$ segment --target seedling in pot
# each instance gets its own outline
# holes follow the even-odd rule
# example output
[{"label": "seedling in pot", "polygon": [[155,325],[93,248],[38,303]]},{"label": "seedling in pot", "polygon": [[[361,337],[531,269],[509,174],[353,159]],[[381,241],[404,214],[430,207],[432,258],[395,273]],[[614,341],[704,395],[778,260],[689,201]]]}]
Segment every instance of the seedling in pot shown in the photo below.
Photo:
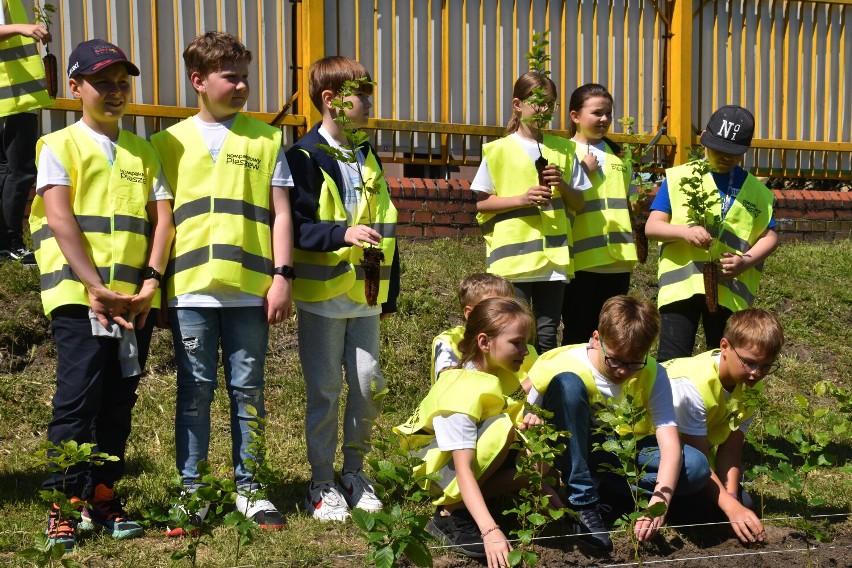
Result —
[{"label": "seedling in pot", "polygon": [[[45,44],[46,55],[42,58],[45,71],[46,85],[46,89],[51,98],[56,98],[58,90],[58,65],[56,56],[50,53],[49,42]],[[37,24],[42,24],[50,32],[51,17],[55,12],[55,7],[51,4],[47,3],[41,8],[36,0],[33,5],[34,21]]]}]

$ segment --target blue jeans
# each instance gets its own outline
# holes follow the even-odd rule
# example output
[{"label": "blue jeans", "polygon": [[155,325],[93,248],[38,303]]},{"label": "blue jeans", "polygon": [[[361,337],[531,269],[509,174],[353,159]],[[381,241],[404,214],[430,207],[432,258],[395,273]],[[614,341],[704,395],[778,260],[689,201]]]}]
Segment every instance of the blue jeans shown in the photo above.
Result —
[{"label": "blue jeans", "polygon": [[217,384],[217,373],[220,339],[224,369],[225,381],[230,401],[230,423],[235,481],[240,488],[251,487],[253,480],[252,473],[246,470],[245,462],[248,457],[261,460],[262,456],[248,456],[251,428],[247,424],[255,419],[246,411],[249,405],[256,407],[258,416],[264,417],[264,366],[268,340],[268,327],[264,310],[259,307],[217,308],[174,308],[170,317],[177,365],[177,398],[175,424],[176,464],[185,485],[190,485],[198,479],[197,463],[208,458],[210,435],[210,407]]},{"label": "blue jeans", "polygon": [[[589,402],[588,392],[581,378],[574,373],[566,372],[555,376],[545,392],[543,406],[554,414],[552,420],[557,429],[570,431],[571,437],[565,441],[566,451],[556,459],[556,465],[562,473],[570,504],[574,506],[590,505],[600,500],[594,478],[601,478],[597,467],[604,461],[614,462],[615,456],[606,452],[594,452],[590,455],[590,448],[592,444],[591,425],[592,411]],[[710,474],[709,465],[705,456],[699,451],[689,446],[683,446],[682,463],[675,494],[689,494],[700,490],[706,485]],[[660,460],[660,451],[653,436],[647,436],[639,442],[640,452],[636,463],[645,470],[639,484],[642,489],[653,492]]]}]

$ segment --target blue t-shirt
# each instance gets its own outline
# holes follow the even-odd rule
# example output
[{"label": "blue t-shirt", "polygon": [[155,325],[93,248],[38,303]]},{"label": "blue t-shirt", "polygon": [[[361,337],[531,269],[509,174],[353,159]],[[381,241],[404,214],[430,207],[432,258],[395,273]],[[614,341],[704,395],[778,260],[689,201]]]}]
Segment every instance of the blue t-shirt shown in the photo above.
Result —
[{"label": "blue t-shirt", "polygon": [[[722,217],[724,218],[730,206],[734,201],[748,175],[745,170],[738,166],[730,172],[726,173],[710,173],[719,190],[720,197],[722,201]],[[667,180],[664,179],[650,208],[653,211],[661,211],[671,216],[672,212]],[[768,228],[773,229],[776,223],[774,217],[769,220]]]}]

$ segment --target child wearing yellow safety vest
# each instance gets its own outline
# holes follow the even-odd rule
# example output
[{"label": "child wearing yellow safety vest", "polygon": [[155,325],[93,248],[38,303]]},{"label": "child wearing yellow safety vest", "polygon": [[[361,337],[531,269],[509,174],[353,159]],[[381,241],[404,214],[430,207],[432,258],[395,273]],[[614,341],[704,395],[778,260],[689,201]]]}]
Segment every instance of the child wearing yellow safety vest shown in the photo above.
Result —
[{"label": "child wearing yellow safety vest", "polygon": [[[659,284],[658,301],[661,317],[661,331],[658,352],[659,361],[692,355],[698,323],[702,322],[707,346],[719,345],[727,319],[732,313],[754,305],[764,261],[778,246],[773,210],[774,195],[762,182],[739,166],[741,156],[749,150],[754,132],[754,118],[746,108],[727,104],[714,112],[700,138],[711,172],[703,177],[701,190],[709,196],[720,196],[720,201],[711,209],[722,221],[717,235],[712,235],[701,226],[691,224],[683,180],[692,175],[693,164],[689,163],[669,169],[653,203],[646,227],[647,237],[662,242],[658,272]],[[708,248],[719,264],[718,309],[713,313],[707,308],[702,268],[708,260]]]},{"label": "child wearing yellow safety vest", "polygon": [[[458,293],[459,304],[465,321],[476,304],[483,300],[493,297],[514,297],[514,288],[510,282],[499,276],[487,273],[474,273],[460,282]],[[444,369],[456,367],[461,356],[461,350],[459,345],[465,332],[465,324],[444,331],[433,339],[432,348],[432,365],[430,374],[433,383],[437,380]],[[527,372],[537,358],[537,354],[533,345],[527,345],[529,352],[520,368],[516,379],[514,372],[512,377],[505,379],[510,382],[525,381]],[[512,396],[511,390],[507,395]]]},{"label": "child wearing yellow safety vest", "polygon": [[[523,392],[516,378],[513,387],[508,387],[498,375],[515,376],[527,355],[527,344],[532,334],[534,320],[526,304],[513,298],[493,297],[481,301],[471,310],[460,345],[462,355],[457,368],[445,370],[407,422],[395,428],[403,446],[425,461],[414,471],[416,475],[440,474],[438,480],[424,480],[421,485],[430,493],[437,508],[426,529],[441,542],[470,557],[487,558],[488,567],[507,566],[511,546],[489,510],[485,499],[519,490],[525,481],[516,479],[515,455],[510,449],[516,433],[542,421],[533,413],[524,413],[523,399],[507,396],[507,392]],[[551,487],[544,487],[554,506],[560,509],[563,505]]]},{"label": "child wearing yellow safety vest", "polygon": [[[265,529],[281,529],[284,524],[283,516],[263,494],[254,473],[264,457],[249,454],[254,419],[248,407],[255,407],[258,417],[264,417],[264,367],[270,326],[284,321],[291,311],[292,235],[288,188],[293,182],[283,153],[280,130],[240,113],[249,96],[249,64],[253,55],[233,34],[208,32],[193,39],[182,53],[189,79],[199,98],[199,112],[151,137],[175,197],[176,234],[168,270],[168,319],[172,332],[178,370],[175,424],[176,463],[185,491],[195,491],[199,478],[198,463],[207,460],[211,432],[210,409],[216,387],[220,344],[231,411],[232,458],[237,489],[236,509]],[[184,535],[182,527],[168,528],[168,536]],[[191,523],[197,527],[203,519],[193,518]],[[254,460],[255,468],[249,467],[248,460]]]},{"label": "child wearing yellow safety vest", "polygon": [[[373,148],[366,142],[352,156],[343,126],[334,120],[339,110],[333,105],[345,83],[371,77],[363,65],[345,56],[324,57],[311,66],[309,90],[312,103],[322,112],[322,119],[286,153],[294,172],[293,215],[295,241],[294,259],[297,276],[293,292],[297,307],[299,351],[306,388],[306,446],[312,475],[305,501],[306,512],[321,521],[346,520],[352,507],[375,512],[383,507],[371,481],[363,473],[364,454],[369,450],[372,426],[381,408],[374,395],[384,389],[385,381],[380,368],[380,318],[396,311],[396,299],[399,289],[399,259],[396,244],[396,210],[391,201],[380,162]],[[383,255],[380,270],[377,305],[369,305],[365,291],[365,276],[361,264],[366,246],[379,248]],[[352,106],[344,111],[356,126],[363,126],[369,116],[373,82],[368,82],[356,93],[346,96],[343,102]],[[338,408],[344,377],[348,385],[342,443],[343,460],[339,481],[335,480],[335,456],[338,440]],[[356,162],[339,161],[320,146],[330,146],[348,155]],[[376,192],[362,189],[362,181]]]},{"label": "child wearing yellow safety vest", "polygon": [[[629,395],[634,405],[646,409],[647,413],[633,428],[640,451],[635,466],[643,472],[638,486],[648,495],[649,506],[661,502],[668,506],[675,494],[691,494],[703,488],[709,476],[709,466],[702,452],[688,446],[681,446],[678,436],[669,382],[664,370],[648,353],[659,331],[659,316],[652,303],[621,294],[606,301],[600,314],[598,327],[587,344],[560,347],[540,356],[528,374],[533,384],[528,400],[553,413],[552,422],[557,429],[570,432],[565,452],[557,458],[556,465],[562,473],[569,505],[580,515],[574,529],[581,543],[596,550],[612,550],[612,545],[601,514],[604,497],[618,499],[627,488],[623,481],[608,479],[600,470],[600,465],[618,458],[603,451],[590,452],[593,441],[603,442],[607,436],[622,436],[629,432],[629,426],[606,435],[593,433],[604,401],[611,398],[619,401]],[[634,528],[635,536],[642,541],[650,540],[658,531],[666,519],[665,515],[639,519]],[[605,489],[612,492],[609,496],[601,493]]]},{"label": "child wearing yellow safety vest", "polygon": [[[762,380],[777,369],[776,361],[784,342],[783,328],[775,317],[763,309],[746,309],[732,315],[728,321],[719,348],[692,357],[674,359],[664,363],[671,382],[678,429],[684,443],[696,448],[712,459],[711,477],[703,491],[677,504],[677,509],[692,523],[717,521],[722,514],[730,523],[735,535],[744,543],[764,542],[765,529],[753,510],[754,503],[739,483],[743,471],[742,450],[755,407],[745,399],[749,390],[762,391]],[[697,519],[695,512],[709,512]]]},{"label": "child wearing yellow safety vest", "polygon": [[39,128],[37,110],[54,104],[46,88],[44,66],[39,53],[38,42],[46,44],[51,41],[51,33],[41,24],[29,24],[25,4],[20,0],[0,0],[0,261],[14,259],[28,265],[36,264],[33,253],[25,247],[23,236],[24,212],[36,174],[35,149]]},{"label": "child wearing yellow safety vest", "polygon": [[592,186],[583,193],[584,204],[573,219],[573,250],[574,276],[566,286],[562,311],[563,330],[562,345],[570,345],[588,341],[591,334],[598,327],[598,317],[604,302],[611,297],[628,293],[631,271],[638,258],[633,238],[629,207],[628,192],[631,174],[618,156],[618,151],[606,137],[612,121],[613,97],[601,84],[589,83],[575,89],[569,101],[569,131],[576,146],[577,156],[587,173]]},{"label": "child wearing yellow safety vest", "polygon": [[57,351],[56,390],[52,401],[53,415],[47,429],[48,440],[56,445],[71,442],[96,444],[99,451],[119,458],[93,467],[87,462],[53,474],[44,483],[44,489],[62,491],[73,501],[82,499],[88,502],[81,515],[82,523],[63,516],[55,504],[49,512],[47,534],[51,543],[73,548],[79,531],[101,526],[114,538],[140,537],[144,528],[127,515],[113,489],[126,470],[124,458],[139,381],[144,368],[155,318],[149,311],[159,306],[159,288],[173,234],[170,191],[165,187],[156,154],[148,142],[119,127],[131,95],[130,77],[141,74],[117,46],[96,38],[77,45],[68,59],[69,92],[82,103],[82,120],[41,138],[37,144],[38,172],[30,222],[36,258],[41,276],[41,299],[50,324]]},{"label": "child wearing yellow safety vest", "polygon": [[[536,318],[538,352],[544,352],[556,346],[565,284],[573,274],[572,259],[572,232],[566,208],[576,211],[582,208],[583,200],[580,190],[587,188],[589,183],[575,155],[575,142],[542,132],[532,120],[539,112],[551,112],[556,105],[557,89],[551,78],[528,71],[515,82],[512,95],[512,116],[506,128],[508,136],[484,145],[482,161],[470,188],[477,198],[477,219],[486,243],[486,271],[505,277],[515,286],[517,296],[530,303]],[[527,101],[534,93],[534,89],[541,89],[549,100],[544,109],[535,107]],[[536,165],[538,158],[547,162],[540,177]]]}]

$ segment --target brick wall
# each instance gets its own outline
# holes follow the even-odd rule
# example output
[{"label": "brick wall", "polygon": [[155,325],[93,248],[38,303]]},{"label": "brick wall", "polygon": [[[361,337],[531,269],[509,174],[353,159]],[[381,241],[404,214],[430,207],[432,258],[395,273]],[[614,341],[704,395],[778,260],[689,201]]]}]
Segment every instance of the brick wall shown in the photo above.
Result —
[{"label": "brick wall", "polygon": [[[399,212],[398,235],[402,237],[455,237],[480,235],[475,218],[475,198],[470,190],[470,182],[466,180],[454,180],[410,178],[387,178],[392,198]],[[804,241],[852,238],[852,192],[793,190],[772,190],[776,197],[775,214],[778,229],[782,241]]]}]

